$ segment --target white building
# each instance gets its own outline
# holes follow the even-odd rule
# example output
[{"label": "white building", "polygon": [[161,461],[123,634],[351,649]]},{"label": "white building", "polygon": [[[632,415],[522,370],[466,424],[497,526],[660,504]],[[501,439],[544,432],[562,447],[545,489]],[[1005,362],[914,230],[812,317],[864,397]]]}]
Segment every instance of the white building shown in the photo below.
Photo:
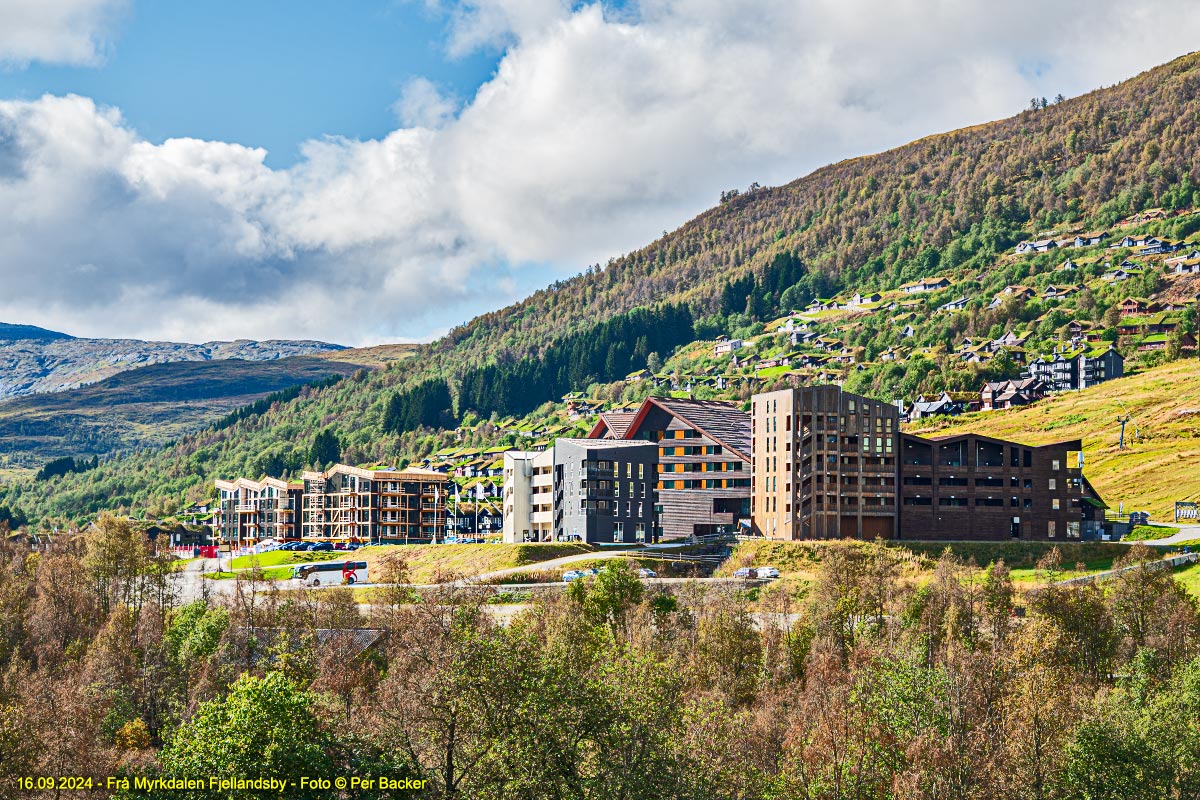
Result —
[{"label": "white building", "polygon": [[552,539],[553,524],[552,503],[554,450],[550,448],[543,451],[509,451],[504,454],[503,522],[502,533],[504,543],[515,543],[548,541]]}]

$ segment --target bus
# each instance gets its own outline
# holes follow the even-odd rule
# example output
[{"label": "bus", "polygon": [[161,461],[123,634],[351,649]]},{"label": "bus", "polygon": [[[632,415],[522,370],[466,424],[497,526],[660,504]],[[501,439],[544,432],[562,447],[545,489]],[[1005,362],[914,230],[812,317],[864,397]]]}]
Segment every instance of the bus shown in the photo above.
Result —
[{"label": "bus", "polygon": [[311,586],[351,584],[368,582],[368,564],[363,561],[328,561],[293,566],[291,577],[299,580],[306,585]]}]

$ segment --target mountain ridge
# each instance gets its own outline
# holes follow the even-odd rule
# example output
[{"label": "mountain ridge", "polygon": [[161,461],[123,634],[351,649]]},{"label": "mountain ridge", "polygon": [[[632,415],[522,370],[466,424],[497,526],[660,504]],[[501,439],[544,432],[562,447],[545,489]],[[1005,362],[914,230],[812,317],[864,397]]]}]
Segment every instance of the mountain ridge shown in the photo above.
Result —
[{"label": "mountain ridge", "polygon": [[[0,323],[0,401],[12,397],[64,391],[95,383],[127,370],[149,365],[185,361],[207,361],[233,359],[268,361],[295,356],[337,352],[347,349],[343,346],[314,340],[248,340],[212,341],[199,344],[110,338],[85,338],[29,326]],[[42,336],[15,338],[17,333],[26,334],[30,329],[44,332]],[[5,338],[6,332],[14,338]]]},{"label": "mountain ridge", "polygon": [[[938,274],[1018,274],[1024,265],[1007,260],[1012,246],[1035,232],[1070,226],[1110,226],[1131,213],[1160,205],[1176,208],[1200,206],[1200,168],[1192,156],[1200,147],[1200,57],[1193,53],[1114,86],[1006,119],[930,136],[891,150],[829,165],[785,185],[736,193],[647,246],[542,289],[519,303],[476,317],[397,365],[317,390],[244,418],[228,429],[186,436],[170,448],[102,465],[85,479],[68,475],[38,507],[66,514],[105,505],[106,487],[116,481],[133,502],[167,494],[200,497],[210,475],[258,475],[269,465],[301,463],[316,433],[327,429],[338,435],[345,460],[354,463],[398,463],[421,454],[444,432],[388,422],[394,397],[440,381],[449,387],[452,406],[405,414],[413,422],[450,412],[456,420],[477,419],[462,390],[463,381],[491,368],[499,376],[529,374],[528,364],[565,342],[585,339],[599,326],[638,309],[685,303],[694,321],[695,340],[754,330],[783,311],[848,288],[890,290],[916,278]],[[973,312],[959,317],[929,315],[918,320],[923,338],[949,345],[965,333],[976,335],[1004,322],[1002,315]],[[639,350],[636,331],[608,361],[571,379],[587,384],[619,381],[645,352]],[[556,400],[548,391],[525,402]]]}]

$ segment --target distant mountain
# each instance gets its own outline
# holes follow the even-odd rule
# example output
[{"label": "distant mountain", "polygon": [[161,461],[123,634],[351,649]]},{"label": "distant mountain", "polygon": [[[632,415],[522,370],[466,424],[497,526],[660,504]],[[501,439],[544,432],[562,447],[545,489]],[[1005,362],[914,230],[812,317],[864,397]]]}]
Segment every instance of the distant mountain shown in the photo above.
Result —
[{"label": "distant mountain", "polygon": [[0,343],[9,342],[19,340],[49,341],[71,339],[70,335],[33,326],[7,323],[0,322]]},{"label": "distant mountain", "polygon": [[31,326],[0,323],[0,399],[33,394],[64,391],[103,380],[123,371],[156,364],[237,359],[252,361],[271,361],[295,356],[342,351],[344,346],[309,340],[217,341],[200,344],[143,341],[131,339],[97,339],[79,338]]},{"label": "distant mountain", "polygon": [[362,364],[340,362],[319,354],[255,361],[234,358],[208,361],[182,361],[128,369],[96,383],[69,390],[16,397],[0,404],[0,458],[6,466],[33,468],[55,458],[82,454],[107,456],[136,449],[155,447],[220,421],[231,412],[269,396],[271,400],[295,398],[306,385],[321,384],[364,371]]}]

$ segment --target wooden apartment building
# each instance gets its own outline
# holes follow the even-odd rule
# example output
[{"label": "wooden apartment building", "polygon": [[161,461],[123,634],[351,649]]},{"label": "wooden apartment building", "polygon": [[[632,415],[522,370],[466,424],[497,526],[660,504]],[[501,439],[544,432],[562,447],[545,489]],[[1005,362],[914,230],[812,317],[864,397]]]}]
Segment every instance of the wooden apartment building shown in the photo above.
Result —
[{"label": "wooden apartment building", "polygon": [[897,538],[897,440],[899,436],[899,411],[896,406],[844,392],[837,386],[817,386],[769,392],[752,397],[752,511],[754,531],[760,535],[788,540],[838,538]]},{"label": "wooden apartment building", "polygon": [[336,465],[323,472],[303,472],[302,519],[302,536],[309,539],[379,543],[391,543],[439,538],[446,533],[449,484],[446,476],[436,471],[412,468],[404,470],[372,469]]},{"label": "wooden apartment building", "polygon": [[1085,506],[1091,500],[1101,503],[1082,474],[1081,441],[1075,440],[1035,447],[974,434],[927,438],[900,432],[896,407],[843,391],[835,385],[777,391],[755,395],[752,401],[753,448],[752,485],[753,528],[758,535],[789,540],[836,538],[897,538],[922,540],[1079,539]]},{"label": "wooden apartment building", "polygon": [[300,538],[298,510],[301,504],[303,484],[269,477],[257,482],[242,477],[232,481],[215,480],[218,499],[212,526],[214,536],[225,542],[238,546],[250,545],[262,539],[291,540]]}]

